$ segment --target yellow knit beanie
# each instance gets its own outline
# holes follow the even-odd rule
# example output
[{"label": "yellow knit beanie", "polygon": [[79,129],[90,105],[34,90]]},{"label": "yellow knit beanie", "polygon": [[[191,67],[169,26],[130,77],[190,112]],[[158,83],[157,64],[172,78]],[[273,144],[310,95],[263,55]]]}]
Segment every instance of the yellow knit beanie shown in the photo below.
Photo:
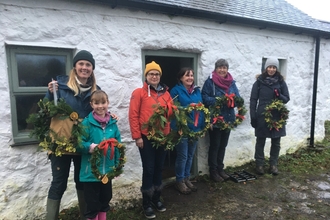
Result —
[{"label": "yellow knit beanie", "polygon": [[155,70],[159,71],[162,76],[162,71],[159,65],[160,64],[155,63],[157,62],[152,61],[151,63],[146,64],[145,70],[144,73],[145,77],[147,73],[151,70]]}]

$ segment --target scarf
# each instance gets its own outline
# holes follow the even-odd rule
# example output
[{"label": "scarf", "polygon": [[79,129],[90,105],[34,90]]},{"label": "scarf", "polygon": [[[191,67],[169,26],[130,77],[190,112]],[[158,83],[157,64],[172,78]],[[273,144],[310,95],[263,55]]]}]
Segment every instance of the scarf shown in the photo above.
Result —
[{"label": "scarf", "polygon": [[278,76],[273,76],[275,77],[266,77],[263,81],[268,85],[272,85],[277,83],[279,79]]},{"label": "scarf", "polygon": [[110,114],[111,113],[107,112],[104,117],[102,117],[98,115],[93,111],[92,113],[94,118],[97,122],[99,122],[103,129],[109,121],[110,119]]},{"label": "scarf", "polygon": [[229,72],[227,73],[226,77],[222,77],[218,75],[214,70],[212,73],[212,80],[216,85],[222,89],[227,93],[229,92],[229,88],[231,85],[233,81],[233,78]]},{"label": "scarf", "polygon": [[79,85],[79,89],[81,93],[85,92],[91,89],[92,85],[91,87],[91,80],[92,79],[88,78],[86,85],[83,85],[75,75],[75,78],[77,82]]}]

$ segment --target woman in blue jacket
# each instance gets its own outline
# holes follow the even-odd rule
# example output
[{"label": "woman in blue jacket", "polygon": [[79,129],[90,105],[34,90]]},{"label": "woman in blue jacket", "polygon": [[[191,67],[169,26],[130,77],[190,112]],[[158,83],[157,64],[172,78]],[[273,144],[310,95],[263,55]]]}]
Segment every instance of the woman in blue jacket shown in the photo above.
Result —
[{"label": "woman in blue jacket", "polygon": [[[95,61],[92,54],[85,50],[78,52],[73,59],[73,67],[69,75],[61,75],[57,77],[56,81],[50,82],[48,85],[48,91],[46,96],[51,102],[54,98],[53,92],[53,83],[55,83],[57,96],[59,98],[63,98],[68,105],[79,115],[79,118],[85,118],[92,110],[90,103],[90,99],[91,93],[100,88],[96,84],[95,73],[94,75]],[[79,174],[81,163],[81,155],[73,153],[67,153],[57,157],[51,153],[49,157],[51,161],[52,177],[53,178],[51,184],[48,194],[46,220],[58,220],[60,202],[67,187],[67,184],[70,171],[71,162],[73,161],[74,167],[74,181],[75,181],[78,198],[81,219],[84,219],[83,215],[85,208],[85,201],[83,193],[83,185],[79,180]]]},{"label": "woman in blue jacket", "polygon": [[[188,194],[192,191],[197,191],[197,187],[192,184],[189,178],[194,154],[195,152],[198,140],[196,139],[192,139],[187,137],[183,137],[178,145],[175,147],[177,154],[175,165],[176,179],[176,187],[180,193],[184,194]],[[171,89],[170,93],[174,101],[178,101],[182,107],[186,107],[193,103],[202,103],[202,98],[199,87],[194,85],[194,73],[192,69],[188,68],[183,68],[177,73],[177,78],[178,84]],[[191,120],[188,124],[189,129],[193,132],[197,132],[202,130],[205,122],[203,113],[199,112],[197,125],[195,127],[194,121],[196,112],[192,111],[189,116]],[[175,123],[171,123],[172,129],[175,129]]]},{"label": "woman in blue jacket", "polygon": [[[80,180],[84,185],[84,196],[89,199],[86,202],[86,208],[85,217],[88,219],[106,220],[106,212],[110,209],[109,204],[112,197],[112,183],[111,178],[108,182],[102,183],[99,179],[95,177],[92,171],[91,157],[94,150],[102,141],[113,138],[120,142],[121,142],[121,138],[119,130],[117,126],[117,120],[113,119],[108,111],[109,100],[107,95],[103,90],[98,90],[93,92],[91,98],[91,104],[93,111],[84,119],[82,123],[85,131],[82,140],[83,149],[81,151],[82,157],[80,175]],[[101,175],[113,172],[115,168],[118,167],[120,155],[117,147],[113,147],[113,156],[111,147],[107,147],[106,154],[101,156],[99,165],[97,168]]]},{"label": "woman in blue jacket", "polygon": [[[216,103],[216,97],[222,97],[226,95],[235,94],[235,96],[240,97],[239,92],[236,85],[232,75],[228,72],[229,66],[228,62],[224,59],[220,59],[216,61],[214,70],[204,83],[202,90],[202,94],[203,102],[206,107],[214,106]],[[208,155],[208,161],[210,176],[213,181],[217,182],[221,182],[225,180],[229,179],[229,177],[224,171],[224,159],[226,147],[227,146],[230,134],[230,129],[223,130],[219,128],[215,125],[211,126],[209,131],[210,141],[210,145]],[[223,105],[221,109],[219,109],[219,114],[222,116],[225,123],[234,123],[236,118],[234,108]]]}]

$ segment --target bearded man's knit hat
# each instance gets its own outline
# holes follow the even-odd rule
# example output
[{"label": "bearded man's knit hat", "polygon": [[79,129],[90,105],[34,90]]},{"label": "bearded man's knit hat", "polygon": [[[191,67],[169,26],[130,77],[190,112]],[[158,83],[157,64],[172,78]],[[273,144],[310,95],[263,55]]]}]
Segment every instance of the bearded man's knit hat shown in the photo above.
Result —
[{"label": "bearded man's knit hat", "polygon": [[162,76],[162,71],[160,65],[153,61],[147,64],[146,65],[144,73],[144,74],[146,78],[147,73],[151,70],[155,70],[159,71]]},{"label": "bearded man's knit hat", "polygon": [[92,62],[93,70],[95,69],[95,61],[92,54],[89,52],[85,50],[82,50],[78,52],[73,59],[73,67],[75,67],[75,64],[80,60],[86,60],[90,62],[91,64]]}]

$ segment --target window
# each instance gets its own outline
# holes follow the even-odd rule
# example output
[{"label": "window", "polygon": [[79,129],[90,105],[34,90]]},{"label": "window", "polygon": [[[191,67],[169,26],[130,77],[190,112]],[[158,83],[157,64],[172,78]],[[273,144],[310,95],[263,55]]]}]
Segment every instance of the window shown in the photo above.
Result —
[{"label": "window", "polygon": [[56,78],[57,75],[64,75],[69,72],[72,66],[72,57],[73,52],[71,49],[51,48],[42,47],[22,46],[7,45],[6,49],[7,55],[8,71],[10,90],[11,114],[14,143],[15,145],[24,144],[35,141],[34,139],[29,138],[29,134],[33,126],[25,122],[29,114],[37,112],[37,102],[44,97],[47,91],[48,82]]}]

